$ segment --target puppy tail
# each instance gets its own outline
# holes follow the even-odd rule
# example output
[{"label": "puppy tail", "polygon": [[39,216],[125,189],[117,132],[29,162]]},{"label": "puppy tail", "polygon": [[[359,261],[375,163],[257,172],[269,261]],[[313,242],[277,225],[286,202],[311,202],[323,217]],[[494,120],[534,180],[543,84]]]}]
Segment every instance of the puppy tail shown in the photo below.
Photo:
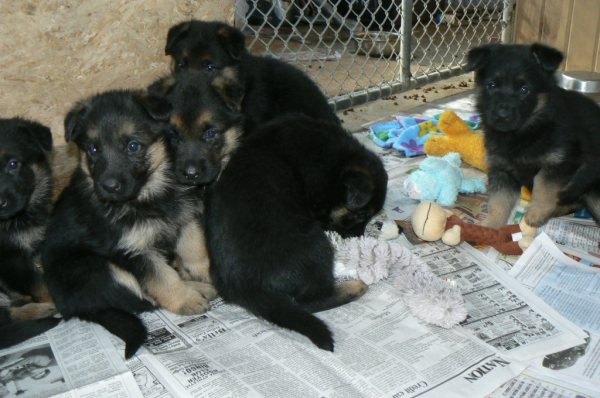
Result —
[{"label": "puppy tail", "polygon": [[28,339],[39,335],[53,328],[60,322],[61,318],[42,318],[42,319],[19,321],[5,325],[0,327],[0,350],[22,342]]},{"label": "puppy tail", "polygon": [[250,297],[252,297],[251,302],[245,301],[245,307],[258,316],[278,326],[292,330],[304,335],[310,339],[316,346],[324,350],[333,352],[334,348],[334,340],[331,332],[325,323],[293,300],[288,295],[281,294],[258,292],[254,291]]},{"label": "puppy tail", "polygon": [[100,310],[93,313],[83,314],[78,315],[81,319],[99,324],[111,333],[122,339],[125,343],[125,358],[129,359],[135,354],[147,338],[147,330],[140,318],[133,314],[119,309],[111,308],[110,309]]}]

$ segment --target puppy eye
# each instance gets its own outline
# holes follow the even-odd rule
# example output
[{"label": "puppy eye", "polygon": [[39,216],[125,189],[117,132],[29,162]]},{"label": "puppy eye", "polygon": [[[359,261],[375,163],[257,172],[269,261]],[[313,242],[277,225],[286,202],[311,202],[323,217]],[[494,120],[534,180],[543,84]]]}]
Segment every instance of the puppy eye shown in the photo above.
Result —
[{"label": "puppy eye", "polygon": [[20,165],[19,161],[15,159],[11,159],[8,163],[7,165],[7,169],[10,170],[16,170],[19,166]]},{"label": "puppy eye", "polygon": [[526,85],[524,85],[520,87],[520,93],[524,95],[525,95],[529,94],[530,90],[528,86]]},{"label": "puppy eye", "polygon": [[215,70],[216,68],[216,67],[213,63],[209,62],[205,62],[203,65],[204,69],[208,72],[211,72]]},{"label": "puppy eye", "polygon": [[203,135],[203,139],[207,141],[210,140],[212,140],[217,137],[220,133],[220,131],[216,129],[212,128],[205,131],[204,131]]},{"label": "puppy eye", "polygon": [[496,82],[492,81],[488,82],[486,86],[487,86],[487,88],[491,90],[496,88],[497,87]]},{"label": "puppy eye", "polygon": [[92,156],[96,155],[98,151],[98,147],[94,144],[89,144],[87,148],[87,151],[90,156]]},{"label": "puppy eye", "polygon": [[167,131],[166,135],[167,139],[172,143],[175,144],[179,141],[179,134],[178,132],[175,128],[171,128]]},{"label": "puppy eye", "polygon": [[184,58],[183,58],[178,61],[177,66],[178,68],[183,69],[187,67],[188,63],[186,59]]},{"label": "puppy eye", "polygon": [[139,142],[135,141],[130,141],[127,146],[127,150],[131,153],[136,153],[140,151],[142,147],[142,146]]}]

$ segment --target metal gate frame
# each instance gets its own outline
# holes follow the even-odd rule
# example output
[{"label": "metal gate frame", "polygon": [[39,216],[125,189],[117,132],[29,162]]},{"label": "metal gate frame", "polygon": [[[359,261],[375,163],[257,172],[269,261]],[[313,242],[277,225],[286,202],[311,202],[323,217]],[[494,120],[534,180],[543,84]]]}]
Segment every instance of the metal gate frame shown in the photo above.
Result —
[{"label": "metal gate frame", "polygon": [[[467,48],[489,42],[480,37],[467,37],[466,33],[469,28],[476,30],[482,25],[485,18],[489,18],[483,30],[491,29],[495,36],[495,40],[510,44],[513,27],[513,17],[516,0],[416,0],[423,5],[436,1],[435,5],[444,4],[440,9],[444,12],[461,12],[463,16],[458,20],[459,28],[451,32],[456,37],[456,32],[460,33],[460,26],[464,26],[464,43],[457,43],[453,38],[449,40],[454,46],[458,45],[457,53],[449,54],[447,50],[441,54],[452,59],[448,64],[434,65],[430,69],[411,71],[414,56],[413,19],[415,15],[415,0],[389,0],[396,1],[392,6],[400,2],[399,27],[397,34],[390,29],[387,37],[399,37],[399,42],[392,43],[395,49],[399,43],[398,53],[394,52],[390,58],[384,61],[377,59],[373,62],[382,62],[394,69],[394,76],[386,81],[381,81],[346,92],[340,92],[329,96],[329,101],[334,110],[338,111],[462,74],[465,72],[463,58]],[[370,0],[298,0],[287,1],[288,10],[282,0],[268,1],[271,7],[266,14],[257,14],[264,17],[264,23],[258,27],[272,29],[273,37],[269,40],[264,40],[259,37],[259,29],[251,25],[246,17],[252,13],[257,13],[258,9],[236,11],[236,15],[246,33],[250,35],[250,49],[259,44],[266,48],[261,53],[281,59],[284,54],[272,50],[274,39],[281,38],[279,31],[286,19],[290,4],[305,13],[309,6],[326,24],[339,25],[350,31],[358,29],[358,21],[366,11],[356,17],[357,21],[347,19],[336,13],[335,7],[343,1],[350,7],[357,3],[384,4]],[[304,64],[299,60],[290,61],[313,77],[323,89],[322,83],[315,77],[315,71],[310,69],[311,65]],[[424,41],[430,40],[425,46],[427,52],[431,47],[432,36],[425,32],[420,38]],[[474,13],[469,17],[466,11],[490,9],[489,13],[481,15]],[[436,21],[434,31],[439,37],[443,35],[437,26],[444,22]],[[264,0],[244,0],[258,7],[259,2],[268,3]],[[300,36],[300,48],[311,48],[303,42],[306,36]],[[350,53],[347,41],[343,46],[342,51],[346,56]],[[288,48],[290,40],[282,39],[284,53]],[[383,12],[386,19],[389,11],[398,11],[394,9],[376,9]],[[440,57],[440,48],[433,47],[435,57]],[[323,37],[318,35],[318,44],[323,44]],[[501,2],[501,7],[491,8],[490,4],[499,4]],[[432,19],[441,15],[418,14],[426,15]],[[268,17],[279,21],[269,22]],[[291,24],[292,30],[296,29],[297,25]],[[336,41],[340,31],[335,31]],[[423,45],[417,38],[417,45]],[[312,21],[308,29],[313,29]],[[339,60],[336,68],[342,64]],[[428,60],[423,56],[422,61]]]}]

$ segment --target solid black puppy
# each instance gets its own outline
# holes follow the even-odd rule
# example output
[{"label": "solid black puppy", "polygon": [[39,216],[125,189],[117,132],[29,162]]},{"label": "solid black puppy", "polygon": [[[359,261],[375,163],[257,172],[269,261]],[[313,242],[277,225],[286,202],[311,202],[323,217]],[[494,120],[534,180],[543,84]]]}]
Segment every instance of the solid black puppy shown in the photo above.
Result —
[{"label": "solid black puppy", "polygon": [[175,168],[175,175],[179,183],[190,185],[205,185],[216,179],[222,169],[226,164],[230,156],[238,146],[242,133],[242,115],[234,108],[230,108],[215,91],[211,84],[211,79],[201,71],[191,69],[182,71],[175,76],[169,76],[158,80],[149,87],[149,91],[166,98],[172,107],[170,118],[171,126],[167,134],[169,147],[172,161]]},{"label": "solid black puppy", "polygon": [[600,135],[597,130],[600,123],[600,107],[590,99],[579,93],[562,89],[556,84],[555,73],[563,58],[562,54],[556,49],[538,43],[530,45],[487,45],[469,50],[467,69],[474,70],[477,89],[477,108],[481,116],[484,127],[486,155],[489,168],[489,225],[499,226],[504,224],[519,196],[520,186],[525,185],[532,189],[532,197],[525,215],[525,221],[532,226],[544,225],[552,216],[563,214],[583,204],[592,214],[596,222],[600,224],[600,180],[595,169],[600,153]]},{"label": "solid black puppy", "polygon": [[333,249],[325,234],[325,229],[338,231],[342,236],[356,236],[362,234],[369,219],[382,208],[386,193],[387,175],[378,157],[365,148],[339,126],[299,115],[290,114],[276,119],[257,130],[232,157],[219,179],[208,191],[206,202],[206,231],[211,261],[211,273],[215,286],[224,299],[243,307],[262,318],[305,335],[318,347],[332,351],[334,346],[332,335],[326,324],[310,313],[336,307],[360,297],[368,288],[361,281],[349,281],[335,285],[333,271]]},{"label": "solid black puppy", "polygon": [[180,23],[170,28],[164,53],[172,57],[174,73],[190,68],[204,71],[213,80],[213,84],[231,105],[240,107],[245,117],[244,133],[249,133],[253,128],[285,112],[299,112],[315,118],[339,124],[339,120],[329,105],[325,96],[309,76],[297,68],[283,61],[271,58],[252,55],[246,50],[244,34],[232,26],[219,22],[193,20]]},{"label": "solid black puppy", "polygon": [[47,330],[58,324],[59,319],[48,318],[56,312],[43,281],[41,272],[36,267],[39,245],[44,237],[51,207],[52,187],[52,174],[48,158],[49,154],[52,149],[52,138],[50,129],[36,122],[18,118],[0,120],[0,298],[0,349],[23,341]]},{"label": "solid black puppy", "polygon": [[171,265],[176,255],[181,258],[182,267],[194,280],[209,281],[207,257],[204,252],[203,233],[199,224],[197,199],[174,180],[165,142],[170,107],[166,101],[135,91],[109,91],[89,98],[75,105],[65,118],[65,139],[76,143],[81,153],[79,167],[57,202],[49,228],[51,232],[43,245],[42,256],[48,287],[59,311],[67,318],[76,317],[98,323],[126,342],[125,357],[133,355],[146,338],[146,329],[135,314],[159,306],[180,314],[192,314],[205,312],[216,292],[208,283],[182,280]]}]

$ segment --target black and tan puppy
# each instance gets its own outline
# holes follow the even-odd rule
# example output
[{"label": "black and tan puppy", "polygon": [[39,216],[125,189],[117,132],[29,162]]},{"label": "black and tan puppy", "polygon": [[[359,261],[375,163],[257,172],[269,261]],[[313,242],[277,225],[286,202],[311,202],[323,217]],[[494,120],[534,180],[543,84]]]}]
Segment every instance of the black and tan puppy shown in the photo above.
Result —
[{"label": "black and tan puppy", "polygon": [[532,198],[525,215],[525,221],[533,226],[541,226],[554,216],[566,213],[578,206],[585,205],[593,216],[596,222],[600,224],[600,181],[594,169],[600,156],[600,135],[597,130],[600,123],[600,107],[590,99],[581,94],[559,88],[555,80],[555,73],[563,58],[558,50],[541,44],[525,45],[501,45],[495,44],[475,48],[469,51],[467,69],[476,71],[477,104],[484,126],[486,155],[489,168],[489,225],[498,226],[506,223],[510,212],[518,198],[521,184],[532,188]]},{"label": "black and tan puppy", "polygon": [[172,57],[174,73],[190,68],[200,70],[212,79],[213,84],[232,105],[240,107],[245,117],[243,129],[245,133],[250,133],[253,128],[286,112],[299,112],[315,118],[339,124],[339,120],[329,105],[325,96],[309,76],[297,68],[283,61],[272,58],[252,55],[246,50],[244,34],[236,28],[220,22],[191,20],[171,27],[168,33],[165,53]]},{"label": "black and tan puppy", "polygon": [[[42,256],[48,287],[58,309],[65,318],[77,317],[100,324],[126,342],[125,357],[133,355],[146,338],[146,329],[135,314],[158,306],[178,314],[193,314],[205,312],[216,293],[210,284],[198,281],[209,281],[208,262],[203,243],[203,234],[197,218],[198,206],[196,199],[181,185],[175,183],[168,157],[165,139],[170,108],[164,100],[133,91],[111,91],[94,96],[75,105],[65,118],[65,139],[76,143],[81,153],[80,165],[56,204],[50,227],[51,232],[43,245]],[[171,265],[177,254],[185,271],[196,281],[183,281]]]},{"label": "black and tan puppy", "polygon": [[48,330],[58,323],[58,319],[50,318],[56,311],[50,299],[42,278],[42,274],[36,265],[39,245],[44,237],[51,209],[52,177],[48,157],[52,147],[52,138],[50,129],[36,122],[18,118],[0,119],[0,348],[4,348],[22,341]]},{"label": "black and tan puppy", "polygon": [[149,87],[149,91],[166,98],[172,107],[170,118],[171,127],[167,133],[168,143],[177,181],[182,184],[202,186],[215,180],[233,152],[238,147],[242,132],[242,115],[236,109],[229,106],[215,90],[211,85],[211,79],[201,71],[191,69],[179,72],[176,76],[169,76],[158,80]]},{"label": "black and tan puppy", "polygon": [[211,263],[211,274],[216,288],[225,300],[239,305],[262,318],[305,335],[320,348],[333,351],[334,343],[332,335],[326,324],[311,313],[335,307],[356,299],[368,289],[361,281],[348,281],[335,285],[333,272],[334,251],[325,234],[325,229],[334,230],[345,236],[361,235],[369,219],[382,208],[386,192],[387,175],[378,157],[366,149],[339,126],[299,115],[290,114],[273,120],[256,131],[233,156],[216,183],[208,189],[206,201],[206,231]]}]

